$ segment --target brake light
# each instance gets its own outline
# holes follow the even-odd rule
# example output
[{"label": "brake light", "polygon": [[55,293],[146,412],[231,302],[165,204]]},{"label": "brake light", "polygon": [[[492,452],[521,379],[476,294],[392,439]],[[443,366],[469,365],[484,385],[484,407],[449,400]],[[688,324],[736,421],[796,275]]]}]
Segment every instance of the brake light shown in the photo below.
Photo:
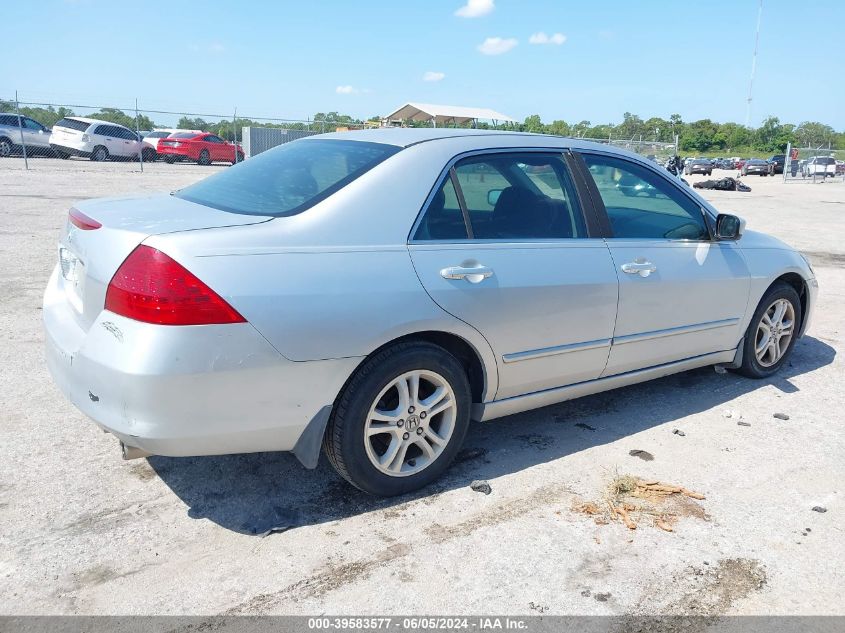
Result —
[{"label": "brake light", "polygon": [[68,215],[69,222],[81,230],[95,230],[101,228],[102,224],[86,215],[74,208],[71,208]]},{"label": "brake light", "polygon": [[140,245],[134,250],[121,265],[110,282],[106,293],[105,308],[117,314],[139,321],[163,325],[198,325],[240,323],[247,321],[221,297],[183,266],[162,252],[149,246]]}]

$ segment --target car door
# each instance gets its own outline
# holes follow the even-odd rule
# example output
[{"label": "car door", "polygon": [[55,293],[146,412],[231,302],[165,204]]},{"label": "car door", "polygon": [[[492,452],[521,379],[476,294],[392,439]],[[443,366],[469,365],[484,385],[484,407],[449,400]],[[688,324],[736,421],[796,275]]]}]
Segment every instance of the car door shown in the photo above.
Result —
[{"label": "car door", "polygon": [[121,143],[120,152],[123,157],[137,156],[139,152],[139,146],[140,142],[137,134],[129,129],[121,127],[116,127],[116,134]]},{"label": "car door", "polygon": [[94,135],[98,138],[94,139],[96,145],[101,145],[105,146],[111,156],[118,156],[122,155],[122,142],[115,134],[116,130],[115,126],[102,124],[95,127]]},{"label": "car door", "polygon": [[209,135],[205,140],[209,143],[208,147],[213,161],[231,161],[233,156],[227,152],[228,147],[225,141],[219,137],[214,135]]},{"label": "car door", "polygon": [[638,162],[607,154],[582,152],[593,195],[604,208],[609,226],[608,246],[619,277],[619,303],[610,357],[604,375],[612,375],[737,347],[742,336],[741,322],[747,308],[750,280],[745,262],[734,242],[721,242],[711,239],[711,227],[699,202],[683,189],[686,185]]},{"label": "car door", "polygon": [[24,135],[28,146],[42,150],[49,148],[49,134],[41,124],[34,120],[26,117],[22,117],[22,122],[24,126]]},{"label": "car door", "polygon": [[488,151],[457,160],[441,175],[412,234],[408,247],[417,273],[427,292],[442,309],[476,328],[488,340],[498,359],[499,384],[496,400],[597,378],[605,367],[614,325],[617,299],[617,277],[605,241],[587,232],[583,206],[563,155],[558,151]]}]

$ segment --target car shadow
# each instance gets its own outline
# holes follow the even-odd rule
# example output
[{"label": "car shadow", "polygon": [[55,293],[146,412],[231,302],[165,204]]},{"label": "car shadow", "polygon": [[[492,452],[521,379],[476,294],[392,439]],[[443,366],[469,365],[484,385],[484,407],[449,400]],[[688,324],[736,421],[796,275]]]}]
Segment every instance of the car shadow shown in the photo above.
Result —
[{"label": "car shadow", "polygon": [[222,527],[243,534],[255,535],[327,522],[382,509],[468,485],[473,480],[492,479],[597,446],[719,406],[741,395],[770,385],[788,394],[799,390],[790,380],[834,362],[836,352],[830,345],[811,337],[804,337],[796,347],[788,364],[776,375],[766,380],[751,380],[730,372],[718,374],[711,366],[503,418],[490,423],[473,423],[465,444],[454,463],[441,479],[419,492],[383,500],[358,491],[339,477],[322,455],[317,469],[307,471],[290,453],[263,453],[187,458],[150,457],[148,461],[160,478],[188,507],[189,517],[209,519]]}]

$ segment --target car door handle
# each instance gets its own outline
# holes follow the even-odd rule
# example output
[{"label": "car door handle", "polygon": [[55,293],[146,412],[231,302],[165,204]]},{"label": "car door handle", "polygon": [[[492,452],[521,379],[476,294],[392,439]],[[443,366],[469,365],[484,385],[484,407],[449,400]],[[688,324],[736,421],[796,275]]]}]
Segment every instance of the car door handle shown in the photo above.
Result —
[{"label": "car door handle", "polygon": [[634,262],[626,263],[621,266],[622,272],[629,274],[637,274],[642,277],[648,277],[651,273],[656,272],[657,268],[655,265],[642,258],[637,258]]},{"label": "car door handle", "polygon": [[490,278],[493,274],[493,270],[484,266],[471,267],[454,266],[445,268],[440,271],[440,275],[445,279],[456,280],[464,279],[472,283],[478,283],[485,279]]}]

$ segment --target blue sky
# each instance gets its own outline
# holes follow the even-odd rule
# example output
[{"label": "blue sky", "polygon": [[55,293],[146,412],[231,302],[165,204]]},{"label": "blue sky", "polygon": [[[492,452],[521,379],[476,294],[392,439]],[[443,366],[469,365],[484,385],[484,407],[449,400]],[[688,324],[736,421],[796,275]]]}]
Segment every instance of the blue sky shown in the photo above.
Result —
[{"label": "blue sky", "polygon": [[[138,98],[142,108],[228,114],[237,106],[239,115],[302,118],[332,110],[363,117],[387,113],[406,101],[488,107],[520,119],[537,112],[545,120],[619,122],[626,111],[645,117],[680,113],[686,121],[703,118],[744,123],[758,0],[659,1],[469,0],[429,0],[424,2],[256,1],[136,0],[32,0],[4,4],[6,53],[0,59],[0,98],[20,92],[21,100],[125,106]],[[845,2],[807,3],[783,0],[765,0],[750,122],[755,125],[771,113],[790,123],[815,119],[845,130],[845,57],[842,43]]]}]

